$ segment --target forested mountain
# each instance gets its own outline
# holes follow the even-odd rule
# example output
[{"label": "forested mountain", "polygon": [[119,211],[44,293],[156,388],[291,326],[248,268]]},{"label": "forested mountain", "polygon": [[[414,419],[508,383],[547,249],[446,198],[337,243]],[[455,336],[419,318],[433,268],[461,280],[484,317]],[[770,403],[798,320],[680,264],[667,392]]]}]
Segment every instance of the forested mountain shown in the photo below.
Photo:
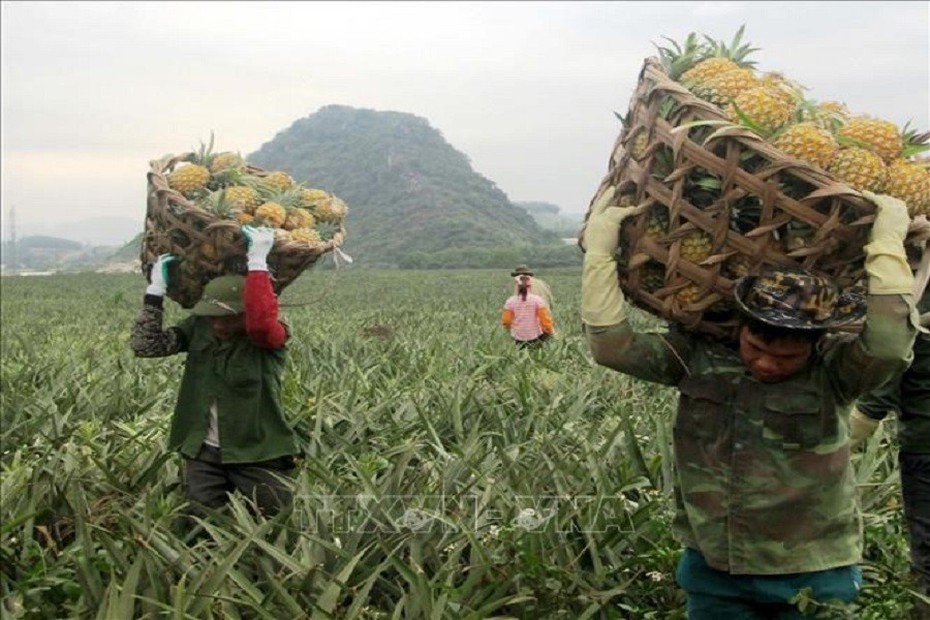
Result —
[{"label": "forested mountain", "polygon": [[508,267],[517,262],[533,262],[538,265],[579,264],[577,251],[562,244],[555,233],[543,230],[525,210],[515,207],[495,184],[473,170],[467,157],[449,144],[425,119],[410,114],[330,105],[292,124],[246,159],[266,169],[287,171],[297,182],[330,191],[345,200],[350,209],[346,224],[348,233],[344,250],[365,266],[434,267]]},{"label": "forested mountain", "polygon": [[528,202],[514,202],[515,205],[526,210],[543,229],[553,232],[563,238],[576,237],[583,224],[584,218],[583,214],[566,215],[562,213],[560,207],[554,204],[546,202],[532,201]]}]

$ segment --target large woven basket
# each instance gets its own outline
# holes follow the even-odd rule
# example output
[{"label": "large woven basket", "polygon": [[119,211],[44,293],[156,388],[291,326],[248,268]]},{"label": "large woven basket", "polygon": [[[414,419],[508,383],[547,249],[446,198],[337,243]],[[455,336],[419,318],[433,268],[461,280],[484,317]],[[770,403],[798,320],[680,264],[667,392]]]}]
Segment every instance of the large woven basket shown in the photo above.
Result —
[{"label": "large woven basket", "polygon": [[[874,206],[859,193],[818,168],[783,154],[746,128],[730,125],[721,109],[701,99],[668,77],[657,58],[646,59],[622,130],[616,142],[606,174],[591,205],[611,186],[617,188],[612,204],[637,206],[637,214],[624,220],[618,252],[619,286],[635,306],[694,331],[732,341],[739,321],[732,297],[734,281],[741,275],[770,266],[797,266],[831,277],[843,288],[861,285],[864,280],[864,248],[874,216]],[[694,263],[683,256],[683,243],[697,231],[703,231],[710,240],[709,255]],[[667,218],[667,225],[659,232],[648,230],[655,218]],[[714,186],[695,185],[695,179],[715,178]]]},{"label": "large woven basket", "polygon": [[[167,295],[183,307],[190,308],[198,301],[206,282],[220,275],[231,273],[245,274],[247,270],[246,242],[239,223],[221,218],[216,214],[204,209],[169,187],[167,176],[179,163],[193,161],[195,153],[182,153],[151,161],[147,181],[147,210],[140,256],[144,275],[148,276],[152,265],[162,253],[170,253],[180,258],[170,265]],[[275,292],[279,293],[307,269],[312,268],[320,257],[341,245],[345,235],[345,226],[341,224],[330,239],[313,245],[277,239],[268,257],[268,264]],[[245,172],[258,177],[267,176],[271,172],[247,164]]]}]

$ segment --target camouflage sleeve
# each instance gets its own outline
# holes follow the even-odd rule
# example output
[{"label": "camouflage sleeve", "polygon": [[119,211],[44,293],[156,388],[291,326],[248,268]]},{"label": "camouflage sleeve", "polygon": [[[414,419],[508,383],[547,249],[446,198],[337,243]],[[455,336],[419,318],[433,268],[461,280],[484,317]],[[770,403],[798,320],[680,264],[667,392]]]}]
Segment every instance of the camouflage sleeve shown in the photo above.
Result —
[{"label": "camouflage sleeve", "polygon": [[182,330],[175,327],[163,331],[163,318],[164,312],[161,299],[147,294],[142,308],[136,318],[133,326],[130,343],[132,350],[137,357],[149,358],[169,356],[186,350],[186,339]]},{"label": "camouflage sleeve", "polygon": [[880,387],[906,369],[912,357],[912,348],[916,332],[914,305],[910,296],[892,295],[871,295],[868,299],[868,306],[865,325],[859,338],[837,345],[826,358],[832,382],[844,401],[851,402],[859,397]]},{"label": "camouflage sleeve", "polygon": [[687,373],[687,366],[693,344],[692,339],[678,330],[672,330],[667,333],[642,333],[633,330],[628,321],[616,325],[605,327],[583,326],[591,353],[598,364],[647,381],[676,386]]}]

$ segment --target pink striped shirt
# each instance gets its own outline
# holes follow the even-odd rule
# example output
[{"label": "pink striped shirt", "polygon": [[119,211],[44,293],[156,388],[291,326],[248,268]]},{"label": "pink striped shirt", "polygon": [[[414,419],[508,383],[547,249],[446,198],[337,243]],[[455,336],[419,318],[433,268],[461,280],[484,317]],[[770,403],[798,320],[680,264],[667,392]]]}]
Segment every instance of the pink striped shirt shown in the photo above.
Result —
[{"label": "pink striped shirt", "polygon": [[536,294],[528,293],[524,301],[517,295],[512,296],[505,301],[504,310],[510,310],[515,314],[510,329],[511,336],[516,340],[527,341],[537,339],[543,332],[538,317],[538,310],[542,307],[546,307],[544,300]]}]

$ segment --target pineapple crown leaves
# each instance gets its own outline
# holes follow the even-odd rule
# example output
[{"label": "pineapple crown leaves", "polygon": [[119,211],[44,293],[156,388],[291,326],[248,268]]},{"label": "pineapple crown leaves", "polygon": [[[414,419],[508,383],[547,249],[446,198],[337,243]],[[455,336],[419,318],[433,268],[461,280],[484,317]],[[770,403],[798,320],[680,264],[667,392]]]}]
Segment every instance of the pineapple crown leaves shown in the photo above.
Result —
[{"label": "pineapple crown leaves", "polygon": [[930,131],[918,133],[917,129],[911,127],[911,121],[907,121],[902,130],[904,148],[901,157],[907,159],[924,152],[930,150]]},{"label": "pineapple crown leaves", "polygon": [[677,81],[683,73],[692,67],[705,57],[709,51],[706,45],[699,42],[697,33],[689,32],[685,39],[683,45],[668,37],[661,37],[672,45],[668,47],[664,47],[652,42],[659,54],[660,63],[671,79]]},{"label": "pineapple crown leaves", "polygon": [[255,188],[262,200],[266,202],[273,202],[278,204],[286,209],[298,206],[301,200],[300,191],[303,189],[300,185],[283,191],[265,184],[257,183]]},{"label": "pineapple crown leaves", "polygon": [[214,133],[211,129],[209,143],[206,145],[202,140],[199,147],[195,152],[195,156],[194,163],[204,166],[209,167],[210,164],[214,156],[213,152],[214,146]]},{"label": "pineapple crown leaves", "polygon": [[734,36],[732,41],[728,44],[722,40],[718,41],[706,35],[704,35],[710,53],[707,57],[722,57],[727,58],[735,62],[742,67],[750,68],[754,68],[756,63],[753,61],[748,60],[748,56],[761,48],[752,48],[749,43],[743,43],[742,39],[745,29],[745,24],[742,24]]}]

